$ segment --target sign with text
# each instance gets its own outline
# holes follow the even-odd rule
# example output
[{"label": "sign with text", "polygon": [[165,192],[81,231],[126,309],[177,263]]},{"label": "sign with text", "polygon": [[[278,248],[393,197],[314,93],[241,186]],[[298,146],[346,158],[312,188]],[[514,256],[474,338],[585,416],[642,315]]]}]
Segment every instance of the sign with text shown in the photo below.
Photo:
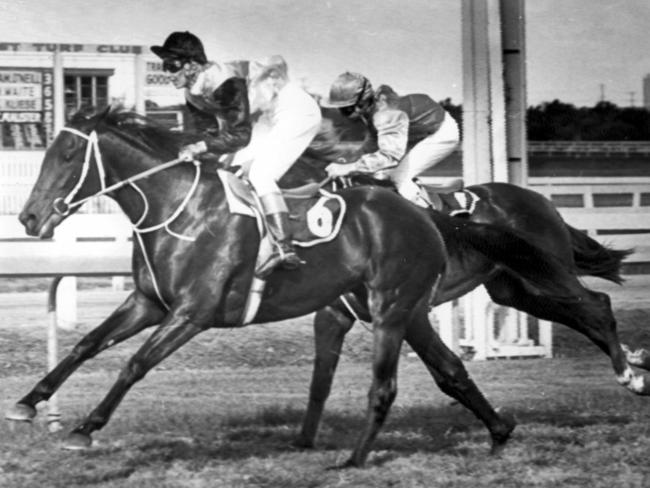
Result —
[{"label": "sign with text", "polygon": [[0,68],[0,122],[1,126],[0,139],[2,148],[22,149],[43,148],[47,142],[51,141],[53,136],[53,74],[51,69],[31,68]]},{"label": "sign with text", "polygon": [[162,62],[147,61],[145,67],[146,67],[145,74],[145,87],[166,87],[173,86],[171,80],[170,75],[164,72],[162,68]]},{"label": "sign with text", "polygon": [[88,53],[111,54],[140,54],[144,52],[143,46],[133,45],[105,44],[81,44],[59,43],[28,43],[6,42],[0,42],[0,52],[4,51],[11,52],[34,52],[51,53],[55,52],[70,53]]}]

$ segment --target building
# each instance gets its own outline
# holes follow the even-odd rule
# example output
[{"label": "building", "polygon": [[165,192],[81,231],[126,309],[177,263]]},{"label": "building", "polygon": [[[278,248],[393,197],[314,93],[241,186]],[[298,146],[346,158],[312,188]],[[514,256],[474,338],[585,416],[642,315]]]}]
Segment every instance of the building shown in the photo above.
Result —
[{"label": "building", "polygon": [[24,202],[42,161],[45,149],[72,114],[83,108],[99,109],[117,104],[150,116],[166,119],[172,125],[182,124],[180,110],[164,110],[184,103],[182,92],[174,88],[156,56],[146,46],[101,44],[21,43],[0,43],[0,213],[17,213]]},{"label": "building", "polygon": [[170,106],[182,103],[182,95],[171,85],[158,60],[145,46],[94,44],[0,43],[0,120],[2,127],[0,134],[0,147],[4,150],[42,150],[53,138],[58,120],[63,123],[79,109],[89,107],[100,109],[110,104],[120,104],[144,113],[146,107]]}]

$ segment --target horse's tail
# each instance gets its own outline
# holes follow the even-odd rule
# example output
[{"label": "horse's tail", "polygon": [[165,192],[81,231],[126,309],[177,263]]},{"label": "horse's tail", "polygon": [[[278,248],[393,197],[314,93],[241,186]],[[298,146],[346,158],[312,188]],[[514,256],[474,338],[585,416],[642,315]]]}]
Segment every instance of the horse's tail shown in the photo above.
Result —
[{"label": "horse's tail", "polygon": [[620,274],[622,262],[626,257],[634,252],[633,249],[617,250],[607,246],[603,245],[583,232],[567,224],[565,224],[570,234],[572,245],[575,264],[579,275],[585,275],[594,276],[620,284],[624,281]]},{"label": "horse's tail", "polygon": [[449,254],[461,260],[469,257],[473,253],[479,253],[492,262],[500,265],[542,294],[562,300],[574,300],[576,297],[570,285],[574,278],[574,273],[554,255],[533,244],[507,227],[499,224],[476,223],[471,221],[447,216],[438,212],[431,212],[433,220],[443,235]]}]

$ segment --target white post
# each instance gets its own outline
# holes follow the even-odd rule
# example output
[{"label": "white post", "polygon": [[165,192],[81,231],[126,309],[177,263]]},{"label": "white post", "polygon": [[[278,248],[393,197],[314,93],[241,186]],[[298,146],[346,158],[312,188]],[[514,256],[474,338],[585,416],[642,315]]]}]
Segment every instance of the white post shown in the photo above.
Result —
[{"label": "white post", "polygon": [[521,186],[526,186],[528,181],[527,136],[526,129],[527,102],[526,91],[526,72],[525,61],[526,57],[525,40],[525,13],[524,0],[500,0],[501,9],[502,41],[503,69],[506,96],[507,140],[508,164],[508,181]]},{"label": "white post", "polygon": [[55,51],[53,54],[53,107],[54,129],[55,135],[65,126],[65,120],[64,75],[63,56],[61,52]]},{"label": "white post", "polygon": [[466,185],[476,184],[492,180],[491,139],[490,119],[491,115],[490,96],[490,68],[488,28],[488,0],[463,0],[461,11],[462,15],[463,61],[463,139],[462,143],[463,157],[463,178]]},{"label": "white post", "polygon": [[450,301],[437,306],[434,310],[434,315],[439,327],[439,335],[442,341],[453,351],[458,351],[459,347],[459,328],[457,322],[454,318],[454,310],[453,303]]},{"label": "white post", "polygon": [[538,325],[539,345],[544,347],[545,357],[549,358],[553,357],[552,327],[552,323],[548,321],[538,320]]},{"label": "white post", "polygon": [[[463,78],[463,178],[466,185],[478,184],[493,180],[493,158],[492,148],[493,136],[491,126],[492,107],[491,102],[491,78],[490,40],[495,38],[489,34],[489,18],[494,18],[494,14],[490,15],[490,7],[494,8],[494,3],[487,0],[463,0],[461,12],[462,16]],[[467,335],[473,338],[473,344],[476,351],[475,359],[484,359],[487,354],[487,345],[479,343],[486,340],[486,324],[484,297],[477,290],[464,297],[462,301]]]},{"label": "white post", "polygon": [[504,71],[498,67],[503,66],[501,21],[502,14],[498,0],[488,0],[488,51],[489,61],[492,68],[489,73],[490,108],[491,134],[492,181],[508,182],[508,170],[506,140],[507,129],[506,124],[506,105],[504,81]]},{"label": "white post", "polygon": [[146,112],[146,108],[144,92],[144,88],[146,73],[146,69],[144,57],[142,53],[135,54],[135,111],[144,116]]},{"label": "white post", "polygon": [[[75,277],[66,277],[62,281],[58,288],[58,300],[60,311],[56,316],[60,327],[67,329],[74,328],[77,321],[77,281]],[[65,125],[64,70],[63,54],[56,50],[53,54],[53,100],[54,130],[56,135]],[[57,231],[57,240],[62,239],[69,241],[74,238],[62,232],[61,227]]]},{"label": "white post", "polygon": [[[47,356],[48,372],[53,370],[58,365],[57,308],[57,290],[60,278],[54,278],[50,286],[48,297],[48,314],[49,318],[47,348]],[[60,422],[61,416],[58,403],[58,397],[55,392],[49,399],[47,403],[48,415],[47,413],[48,430],[53,433],[62,430]]]}]

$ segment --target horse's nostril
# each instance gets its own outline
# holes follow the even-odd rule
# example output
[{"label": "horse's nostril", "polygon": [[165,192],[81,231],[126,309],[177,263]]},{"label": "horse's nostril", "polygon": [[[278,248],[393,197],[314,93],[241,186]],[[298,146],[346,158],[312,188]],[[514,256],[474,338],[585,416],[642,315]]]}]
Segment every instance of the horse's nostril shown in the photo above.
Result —
[{"label": "horse's nostril", "polygon": [[37,220],[35,215],[30,213],[21,213],[18,218],[21,223],[25,228],[28,233],[34,229],[35,225]]}]

